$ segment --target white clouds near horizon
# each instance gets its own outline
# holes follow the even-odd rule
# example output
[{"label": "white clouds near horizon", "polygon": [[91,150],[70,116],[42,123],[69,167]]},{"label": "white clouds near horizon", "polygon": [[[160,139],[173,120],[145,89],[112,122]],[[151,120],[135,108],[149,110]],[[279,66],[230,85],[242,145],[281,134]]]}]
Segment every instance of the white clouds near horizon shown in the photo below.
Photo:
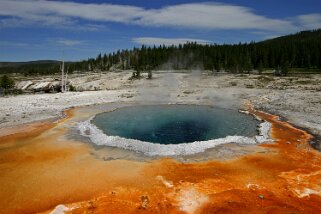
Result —
[{"label": "white clouds near horizon", "polygon": [[137,37],[139,38],[134,38],[131,40],[135,43],[143,45],[157,45],[155,46],[164,45],[166,46],[183,44],[190,42],[195,42],[199,44],[207,44],[211,43],[211,41],[198,39],[188,38],[169,38],[151,37]]},{"label": "white clouds near horizon", "polygon": [[63,39],[59,39],[55,42],[57,43],[65,46],[74,46],[82,44],[84,44],[84,41],[77,40]]},{"label": "white clouds near horizon", "polygon": [[295,21],[300,25],[301,25],[301,28],[306,29],[317,29],[321,28],[321,14],[305,14],[307,15],[302,15],[295,17]]}]

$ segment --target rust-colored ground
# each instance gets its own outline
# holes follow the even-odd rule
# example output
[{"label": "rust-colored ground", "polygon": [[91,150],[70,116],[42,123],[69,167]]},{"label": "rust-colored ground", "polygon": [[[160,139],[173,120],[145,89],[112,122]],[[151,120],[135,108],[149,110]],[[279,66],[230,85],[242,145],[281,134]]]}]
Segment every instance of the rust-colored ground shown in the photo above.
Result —
[{"label": "rust-colored ground", "polygon": [[279,121],[278,117],[250,109],[252,113],[272,123],[271,133],[276,143],[259,145],[266,150],[225,161],[215,160],[199,163],[182,163],[172,159],[160,159],[149,162],[122,160],[104,161],[94,157],[90,152],[94,149],[89,145],[64,138],[66,130],[65,126],[69,119],[63,120],[55,124],[42,123],[26,127],[23,133],[14,133],[0,138],[0,213],[26,213],[60,211],[67,213],[216,213],[321,213],[321,154],[310,147],[308,141],[313,137],[306,132],[298,129],[285,122]]}]

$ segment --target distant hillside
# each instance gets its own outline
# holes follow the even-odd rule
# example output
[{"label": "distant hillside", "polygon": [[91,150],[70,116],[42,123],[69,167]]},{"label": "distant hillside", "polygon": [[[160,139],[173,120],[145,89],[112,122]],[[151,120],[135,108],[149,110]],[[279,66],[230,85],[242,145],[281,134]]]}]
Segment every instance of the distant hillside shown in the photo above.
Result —
[{"label": "distant hillside", "polygon": [[[60,72],[60,69],[61,61],[51,60],[37,60],[39,61],[18,62],[0,62],[0,74],[21,73],[27,75],[41,74],[40,75],[52,74]],[[68,67],[68,65],[72,63],[73,62],[67,62],[65,63]]]},{"label": "distant hillside", "polygon": [[37,65],[48,64],[46,65],[51,64],[58,64],[61,62],[54,60],[36,60],[38,61],[34,61],[18,62],[0,62],[0,68],[5,67],[18,67],[28,65]]},{"label": "distant hillside", "polygon": [[[320,71],[321,67],[321,29],[310,31],[303,31],[295,34],[284,36],[255,43],[255,42],[232,45],[226,44],[223,45],[213,44],[202,45],[194,43],[188,43],[183,45],[173,46],[143,46],[139,48],[134,48],[130,50],[118,50],[117,52],[106,54],[99,54],[96,58],[92,58],[79,62],[72,62],[66,63],[70,72],[75,70],[82,71],[93,71],[123,69],[134,69],[139,71],[154,69],[189,69],[194,68],[218,71],[222,70],[237,73],[248,72],[254,69],[261,71],[268,68],[277,69],[286,72],[291,69],[312,70]],[[11,73],[15,72],[27,74],[49,74],[59,72],[59,61],[44,60],[40,61],[13,63],[4,62],[0,64],[0,73]]]},{"label": "distant hillside", "polygon": [[260,43],[265,43],[284,42],[303,42],[317,40],[321,40],[321,29],[317,29],[319,30],[306,31],[302,31],[298,33],[294,34],[292,34],[275,38],[263,41],[263,42]]}]

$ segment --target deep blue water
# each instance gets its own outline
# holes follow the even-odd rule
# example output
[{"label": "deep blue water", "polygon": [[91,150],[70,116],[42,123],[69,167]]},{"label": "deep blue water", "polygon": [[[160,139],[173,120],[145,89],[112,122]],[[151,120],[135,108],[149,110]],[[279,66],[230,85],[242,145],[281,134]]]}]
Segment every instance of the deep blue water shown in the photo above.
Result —
[{"label": "deep blue water", "polygon": [[179,105],[160,105],[158,106],[138,106],[121,108],[114,111],[100,114],[95,117],[92,122],[107,135],[118,136],[150,142],[164,144],[174,144],[208,140],[212,139],[223,138],[230,135],[253,136],[257,134],[256,130],[258,123],[252,116],[242,114],[237,111],[218,108],[214,108],[209,106]]}]

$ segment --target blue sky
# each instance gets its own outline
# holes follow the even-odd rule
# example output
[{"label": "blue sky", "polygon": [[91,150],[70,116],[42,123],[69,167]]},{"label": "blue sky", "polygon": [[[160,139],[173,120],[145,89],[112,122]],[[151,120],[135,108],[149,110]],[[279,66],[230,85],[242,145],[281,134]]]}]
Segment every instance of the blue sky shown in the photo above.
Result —
[{"label": "blue sky", "polygon": [[0,61],[23,61],[45,59],[55,59],[78,60],[96,56],[100,53],[107,53],[122,49],[129,49],[135,46],[159,44],[177,44],[195,40],[199,43],[232,43],[258,41],[300,31],[321,28],[321,0],[228,0],[212,1],[172,0],[115,0],[111,1],[95,0],[52,1],[40,0],[0,0]]}]

